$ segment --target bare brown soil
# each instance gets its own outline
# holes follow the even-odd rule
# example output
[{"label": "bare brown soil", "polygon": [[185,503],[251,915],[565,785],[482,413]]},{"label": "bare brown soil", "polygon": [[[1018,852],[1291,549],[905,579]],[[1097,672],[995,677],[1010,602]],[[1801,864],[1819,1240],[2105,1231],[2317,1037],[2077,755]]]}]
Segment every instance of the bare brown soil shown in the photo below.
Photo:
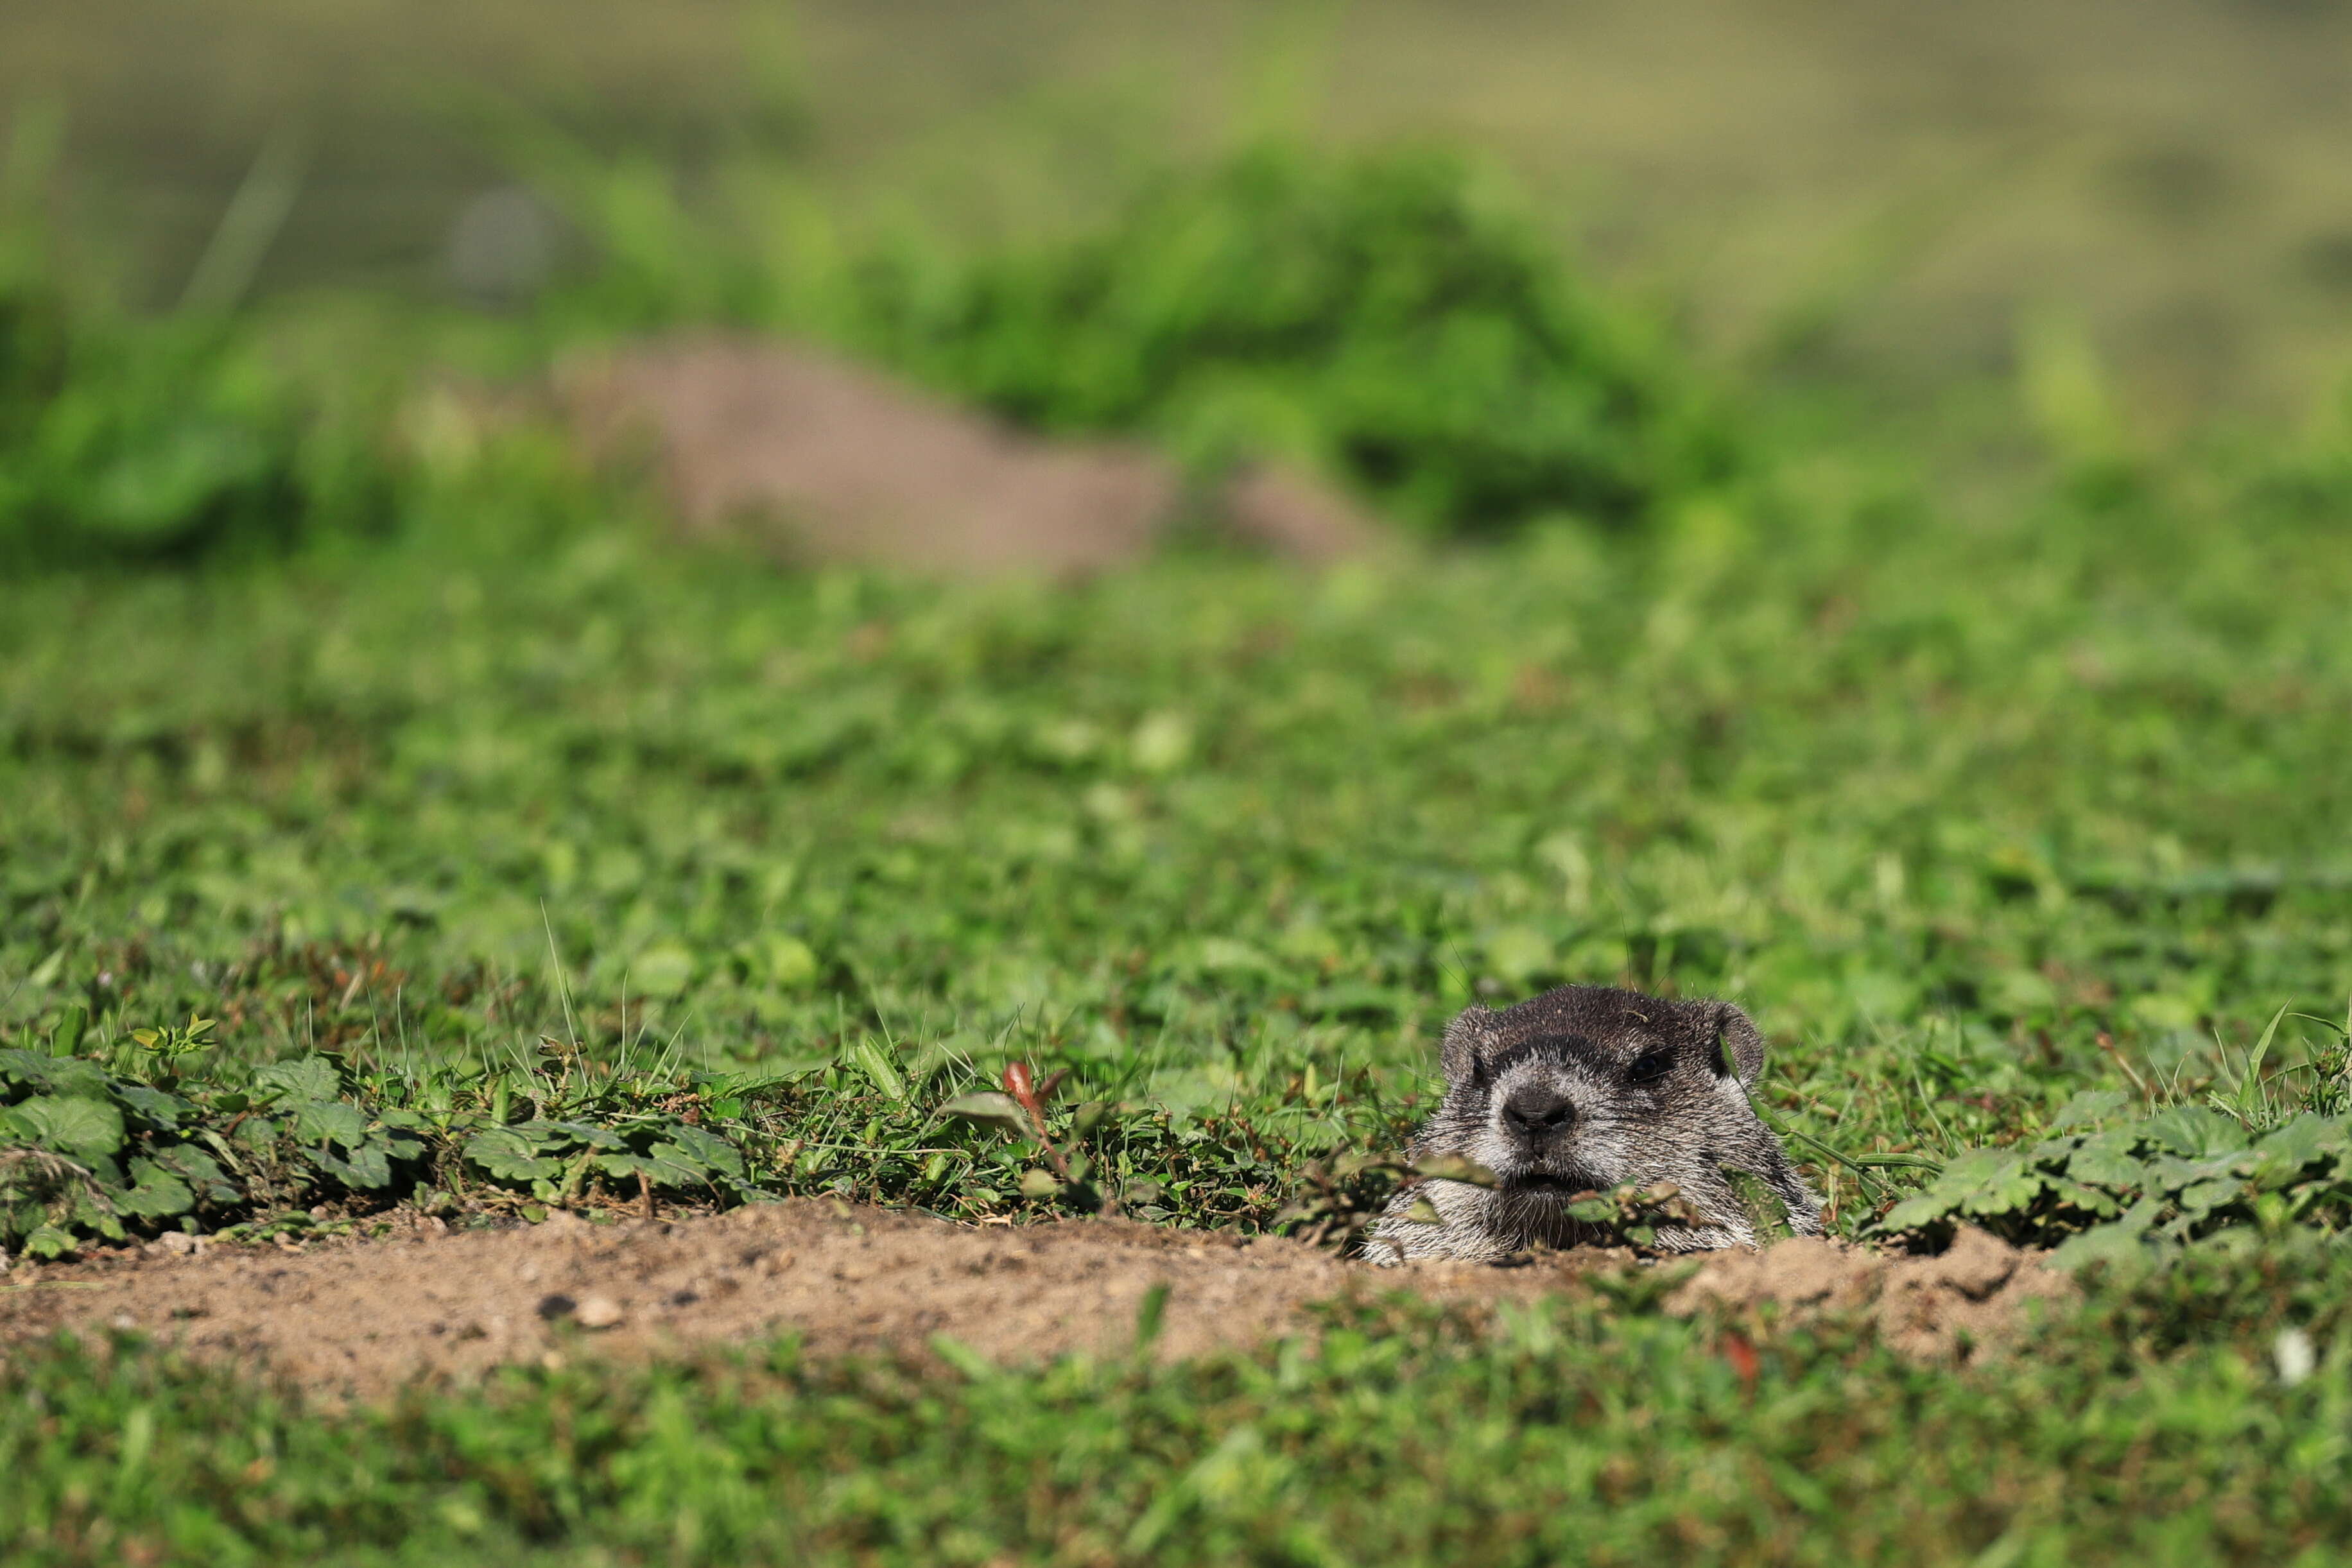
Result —
[{"label": "bare brown soil", "polygon": [[[157,1244],[68,1266],[19,1267],[0,1288],[0,1347],[63,1330],[136,1329],[206,1354],[257,1361],[310,1388],[372,1397],[421,1375],[472,1379],[491,1366],[590,1353],[635,1360],[791,1332],[813,1353],[929,1352],[938,1334],[1006,1364],[1129,1349],[1148,1291],[1169,1287],[1155,1354],[1171,1359],[1308,1330],[1310,1303],[1402,1288],[1441,1300],[1483,1303],[1571,1289],[1581,1272],[1636,1266],[1628,1253],[1583,1249],[1504,1270],[1449,1264],[1379,1270],[1287,1239],[1170,1230],[1118,1221],[1075,1221],[1022,1228],[965,1227],[914,1214],[797,1199],[692,1219],[594,1224],[562,1214],[532,1228],[450,1233],[422,1218],[394,1237],[279,1248]],[[1819,1240],[1785,1243],[1766,1254],[1713,1258],[1675,1295],[1675,1311],[1776,1301],[1787,1311],[1871,1310],[1900,1346],[1942,1359],[2011,1330],[2025,1301],[2067,1292],[2065,1279],[1988,1237],[1967,1232],[1945,1259],[1889,1259]]]},{"label": "bare brown soil", "polygon": [[1737,1308],[1773,1307],[1784,1317],[1826,1311],[1867,1311],[1885,1342],[1916,1359],[1961,1362],[2008,1339],[2026,1318],[2031,1303],[2071,1301],[2075,1292],[2071,1278],[1980,1230],[1964,1228],[1943,1254],[1930,1257],[1889,1256],[1815,1237],[1786,1240],[1762,1252],[1736,1251],[1714,1254],[1668,1301],[1669,1311],[1696,1312],[1711,1300]]},{"label": "bare brown soil", "polygon": [[806,345],[704,334],[649,340],[569,363],[557,379],[557,398],[590,453],[608,457],[638,450],[650,457],[678,525],[692,537],[735,537],[791,562],[847,561],[949,574],[1084,575],[1147,558],[1172,523],[1197,513],[1245,542],[1308,563],[1326,563],[1370,549],[1378,530],[1339,494],[1299,474],[1266,469],[1242,476],[1216,495],[1188,497],[1176,465],[1147,449],[1124,442],[1043,440]]}]

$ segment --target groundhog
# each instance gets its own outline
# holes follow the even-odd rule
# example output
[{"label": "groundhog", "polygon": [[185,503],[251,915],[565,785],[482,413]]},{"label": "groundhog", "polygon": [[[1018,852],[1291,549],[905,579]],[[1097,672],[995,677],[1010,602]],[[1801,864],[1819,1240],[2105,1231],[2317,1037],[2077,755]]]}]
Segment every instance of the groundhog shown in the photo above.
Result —
[{"label": "groundhog", "polygon": [[[1430,1257],[1494,1261],[1535,1245],[1564,1247],[1604,1238],[1566,1211],[1575,1195],[1628,1184],[1673,1183],[1706,1224],[1661,1226],[1652,1245],[1675,1252],[1757,1244],[1756,1229],[1722,1168],[1752,1173],[1779,1195],[1796,1234],[1820,1234],[1819,1200],[1793,1171],[1777,1138],[1759,1121],[1748,1098],[1763,1067],[1763,1042],[1753,1022],[1736,1006],[1711,1000],[1669,1001],[1611,988],[1570,986],[1497,1011],[1473,1006],[1449,1025],[1440,1051],[1446,1094],[1412,1145],[1415,1158],[1447,1153],[1477,1161],[1499,1178],[1494,1188],[1435,1178],[1400,1192],[1369,1231],[1365,1255],[1381,1264]],[[1437,1224],[1408,1214],[1425,1197],[1440,1217]]]}]

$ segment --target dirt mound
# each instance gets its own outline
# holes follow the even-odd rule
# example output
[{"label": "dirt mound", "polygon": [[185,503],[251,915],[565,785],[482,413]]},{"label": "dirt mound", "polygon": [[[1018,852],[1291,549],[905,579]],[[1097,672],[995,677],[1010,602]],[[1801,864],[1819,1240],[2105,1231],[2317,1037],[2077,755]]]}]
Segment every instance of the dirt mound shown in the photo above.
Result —
[{"label": "dirt mound", "polygon": [[[739,532],[773,554],[798,561],[851,561],[956,573],[1086,573],[1143,559],[1187,500],[1176,467],[1146,449],[1117,442],[1045,442],[805,346],[701,336],[651,341],[568,364],[557,378],[558,399],[589,450],[604,455],[648,446],[680,526],[700,537]],[[1364,550],[1376,532],[1342,497],[1300,476],[1272,469],[1244,476],[1206,506],[1234,534],[1298,560],[1325,562]]]},{"label": "dirt mound", "polygon": [[[1156,1353],[1170,1359],[1301,1330],[1308,1303],[1399,1288],[1449,1301],[1523,1299],[1562,1289],[1579,1271],[1631,1266],[1630,1254],[1581,1249],[1510,1269],[1442,1264],[1379,1270],[1291,1240],[1164,1229],[1118,1221],[1075,1221],[1029,1228],[972,1228],[903,1212],[799,1199],[693,1219],[595,1224],[561,1214],[532,1228],[453,1233],[426,1219],[389,1239],[315,1244],[301,1251],[171,1242],[66,1267],[19,1268],[16,1288],[0,1288],[0,1343],[68,1328],[135,1328],[204,1353],[260,1359],[310,1386],[372,1396],[424,1374],[471,1377],[494,1365],[590,1351],[630,1359],[790,1330],[814,1354],[924,1350],[943,1333],[1001,1363],[1034,1362],[1071,1351],[1118,1353],[1131,1345],[1139,1310],[1154,1285],[1169,1286]],[[2064,1289],[2062,1280],[1994,1241],[1965,1239],[1948,1260],[1885,1259],[1813,1240],[1709,1260],[1676,1301],[1692,1312],[1706,1298],[1780,1301],[1796,1311],[1874,1302],[1897,1341],[1924,1354],[1947,1354],[1957,1333],[1987,1337],[2013,1321],[2021,1301]]]},{"label": "dirt mound", "polygon": [[2029,1301],[2070,1300],[2075,1292],[2071,1277],[1972,1227],[1960,1229],[1948,1251],[1934,1257],[1885,1256],[1817,1237],[1786,1240],[1765,1251],[1715,1253],[1669,1301],[1669,1310],[1691,1313],[1711,1299],[1734,1306],[1775,1306],[1785,1312],[1868,1310],[1886,1343],[1918,1359],[1959,1362],[2006,1337],[2022,1320]]},{"label": "dirt mound", "polygon": [[[426,1220],[403,1237],[292,1250],[215,1246],[183,1254],[130,1253],[68,1268],[44,1267],[28,1289],[0,1291],[0,1341],[68,1325],[136,1327],[210,1352],[262,1356],[303,1383],[374,1393],[417,1373],[470,1374],[592,1341],[596,1351],[627,1357],[790,1330],[817,1354],[922,1349],[940,1333],[1007,1363],[1128,1347],[1148,1291],[1169,1285],[1157,1352],[1173,1357],[1282,1333],[1303,1304],[1334,1297],[1370,1271],[1296,1241],[1161,1229],[1133,1223],[1076,1221],[1021,1228],[965,1227],[903,1212],[799,1199],[688,1220],[593,1224],[561,1214],[532,1228],[451,1233]],[[1517,1271],[1517,1290],[1529,1294],[1558,1280],[1556,1269]]]}]

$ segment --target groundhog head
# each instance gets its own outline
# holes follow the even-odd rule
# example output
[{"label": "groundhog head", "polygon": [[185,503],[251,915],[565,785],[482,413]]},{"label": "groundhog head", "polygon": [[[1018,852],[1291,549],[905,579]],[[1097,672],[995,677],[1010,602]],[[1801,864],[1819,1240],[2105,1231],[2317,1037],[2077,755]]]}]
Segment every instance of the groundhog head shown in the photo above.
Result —
[{"label": "groundhog head", "polygon": [[1493,1170],[1500,1184],[1491,1190],[1444,1180],[1426,1184],[1441,1224],[1413,1223],[1394,1207],[1372,1232],[1403,1256],[1492,1257],[1540,1242],[1565,1245],[1590,1239],[1565,1210],[1575,1195],[1625,1185],[1672,1181],[1709,1223],[1660,1230],[1659,1246],[1684,1250],[1753,1242],[1755,1230],[1723,1170],[1748,1171],[1774,1187],[1800,1234],[1818,1230],[1818,1202],[1791,1170],[1776,1137],[1759,1121],[1748,1096],[1764,1067],[1764,1044],[1753,1022],[1736,1006],[1714,1000],[1668,1000],[1609,988],[1567,987],[1496,1011],[1475,1006],[1454,1019],[1440,1049],[1446,1094],[1414,1145],[1418,1152],[1464,1155]]}]

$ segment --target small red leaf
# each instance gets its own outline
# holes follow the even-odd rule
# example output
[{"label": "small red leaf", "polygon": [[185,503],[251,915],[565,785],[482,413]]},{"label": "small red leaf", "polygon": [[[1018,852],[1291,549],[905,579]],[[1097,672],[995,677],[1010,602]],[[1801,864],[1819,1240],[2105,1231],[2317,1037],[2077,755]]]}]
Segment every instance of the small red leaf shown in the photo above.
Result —
[{"label": "small red leaf", "polygon": [[1759,1358],[1753,1345],[1742,1335],[1735,1332],[1724,1333],[1719,1346],[1725,1358],[1740,1380],[1744,1390],[1752,1395],[1759,1369]]},{"label": "small red leaf", "polygon": [[1003,1073],[1004,1087],[1021,1105],[1034,1115],[1039,1114],[1040,1107],[1029,1066],[1024,1061],[1014,1061],[1007,1064]]}]

